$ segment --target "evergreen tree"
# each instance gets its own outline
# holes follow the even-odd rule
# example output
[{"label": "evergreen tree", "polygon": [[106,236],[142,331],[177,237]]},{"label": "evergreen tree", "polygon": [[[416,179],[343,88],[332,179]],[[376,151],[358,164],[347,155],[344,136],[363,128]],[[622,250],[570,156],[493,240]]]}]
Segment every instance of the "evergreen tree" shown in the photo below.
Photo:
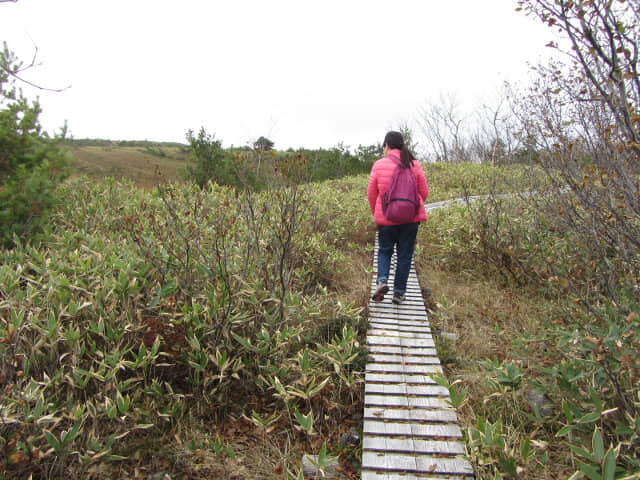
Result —
[{"label": "evergreen tree", "polygon": [[38,117],[41,112],[40,103],[28,101],[17,86],[18,74],[24,70],[22,64],[4,42],[0,55],[0,247],[12,247],[15,238],[26,240],[33,234],[40,230],[56,203],[55,189],[57,185],[66,174],[67,156],[59,147],[59,138],[51,138],[42,130]]}]

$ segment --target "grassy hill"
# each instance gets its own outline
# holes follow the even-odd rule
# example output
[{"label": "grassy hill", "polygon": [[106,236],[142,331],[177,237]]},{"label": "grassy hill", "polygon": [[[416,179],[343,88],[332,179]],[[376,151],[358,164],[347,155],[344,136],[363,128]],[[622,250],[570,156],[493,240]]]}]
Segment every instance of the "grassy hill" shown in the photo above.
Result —
[{"label": "grassy hill", "polygon": [[102,179],[106,177],[112,177],[118,180],[129,180],[144,188],[149,188],[160,182],[180,180],[188,158],[187,147],[182,145],[141,142],[127,142],[121,143],[101,141],[76,141],[69,144],[69,149],[75,161],[73,165],[74,176],[84,175],[93,179]]}]

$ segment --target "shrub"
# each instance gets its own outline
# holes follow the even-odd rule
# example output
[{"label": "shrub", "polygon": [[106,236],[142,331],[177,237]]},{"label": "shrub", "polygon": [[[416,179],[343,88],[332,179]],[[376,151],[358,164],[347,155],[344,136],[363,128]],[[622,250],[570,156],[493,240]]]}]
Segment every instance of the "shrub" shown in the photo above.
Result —
[{"label": "shrub", "polygon": [[0,246],[11,247],[15,238],[26,239],[40,230],[56,203],[55,187],[65,175],[67,156],[58,146],[58,138],[51,139],[47,134],[42,132],[38,119],[41,110],[38,102],[30,103],[16,88],[16,74],[22,71],[22,65],[5,44],[0,54],[0,120]]},{"label": "shrub", "polygon": [[204,188],[209,181],[213,182],[219,185],[227,185],[236,186],[238,183],[233,170],[232,160],[233,158],[231,153],[223,148],[221,140],[216,140],[214,134],[209,134],[202,127],[196,137],[192,130],[188,131],[187,138],[190,147],[191,157],[191,161],[187,168],[187,174],[188,178],[197,184],[200,188]]},{"label": "shrub", "polygon": [[[244,419],[272,433],[273,444],[286,436],[292,444],[305,444],[319,434],[336,445],[345,421],[360,405],[362,377],[355,372],[364,359],[359,341],[361,308],[331,284],[330,272],[337,276],[351,252],[350,229],[364,222],[363,182],[356,191],[347,180],[326,185],[282,185],[278,191],[244,193],[222,186],[168,185],[161,191],[147,192],[110,181],[100,184],[73,180],[58,188],[64,201],[48,238],[37,244],[24,244],[0,254],[0,476],[27,478],[111,478],[149,464],[150,456],[167,458],[174,452],[176,435],[209,449],[207,438],[198,434],[201,424],[217,433],[232,418]],[[296,211],[291,210],[294,194],[304,197]],[[231,451],[216,443],[211,449]],[[180,457],[180,465],[189,464],[188,457]],[[337,228],[325,228],[333,218]],[[363,209],[352,208],[358,199]]]}]

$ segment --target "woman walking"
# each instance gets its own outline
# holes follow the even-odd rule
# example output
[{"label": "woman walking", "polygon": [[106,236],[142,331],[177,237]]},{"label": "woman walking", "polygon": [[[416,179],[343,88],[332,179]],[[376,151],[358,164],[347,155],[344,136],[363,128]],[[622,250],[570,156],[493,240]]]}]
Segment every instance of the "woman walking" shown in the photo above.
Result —
[{"label": "woman walking", "polygon": [[[400,132],[391,131],[386,134],[383,145],[384,157],[375,162],[370,173],[367,191],[367,195],[371,211],[377,226],[379,247],[378,254],[378,268],[376,282],[376,289],[372,299],[377,302],[382,301],[389,290],[388,281],[392,252],[396,247],[397,262],[394,280],[392,303],[401,304],[405,297],[406,287],[413,255],[419,223],[427,220],[424,203],[428,195],[428,185],[422,168],[419,163],[408,149]],[[420,201],[417,207],[415,217],[404,223],[399,223],[391,221],[385,216],[383,208],[383,197],[390,185],[396,167],[403,168],[410,168],[415,177],[417,191]]]}]

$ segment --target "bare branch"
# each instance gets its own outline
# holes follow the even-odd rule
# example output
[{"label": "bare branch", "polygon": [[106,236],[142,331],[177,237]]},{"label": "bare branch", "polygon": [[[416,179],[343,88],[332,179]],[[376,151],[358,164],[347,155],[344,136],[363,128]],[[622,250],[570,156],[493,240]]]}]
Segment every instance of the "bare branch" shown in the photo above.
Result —
[{"label": "bare branch", "polygon": [[[28,65],[24,66],[19,62],[16,66],[14,63],[15,68],[11,69],[9,64],[7,64],[7,60],[4,56],[0,54],[0,70],[4,71],[8,75],[19,82],[42,91],[59,92],[69,89],[71,85],[59,89],[44,87],[34,83],[24,78],[21,74],[29,69],[40,66],[42,64],[36,62],[38,51],[38,47],[34,43],[34,52],[31,61]],[[5,52],[6,50],[6,42],[5,44]]]}]

